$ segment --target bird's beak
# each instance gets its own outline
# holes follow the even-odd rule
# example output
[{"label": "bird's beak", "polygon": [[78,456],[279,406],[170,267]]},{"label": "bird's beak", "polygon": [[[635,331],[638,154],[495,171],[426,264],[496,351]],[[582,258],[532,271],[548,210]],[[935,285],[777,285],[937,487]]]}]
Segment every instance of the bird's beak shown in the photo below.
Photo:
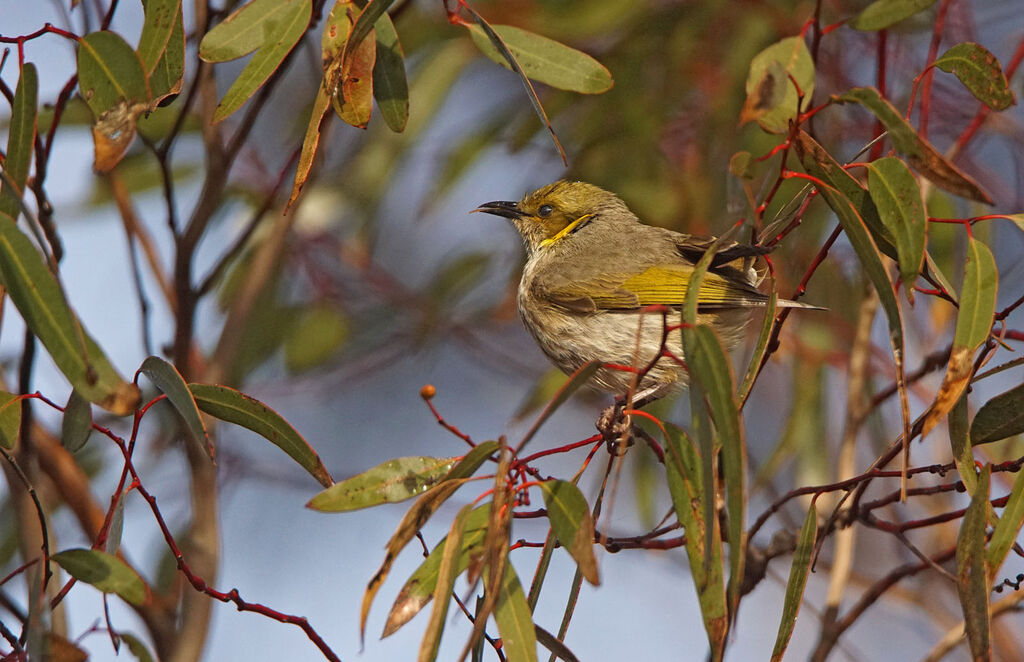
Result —
[{"label": "bird's beak", "polygon": [[517,219],[522,217],[523,213],[518,207],[518,203],[509,201],[493,201],[482,204],[478,208],[473,210],[475,212],[483,212],[511,219]]}]

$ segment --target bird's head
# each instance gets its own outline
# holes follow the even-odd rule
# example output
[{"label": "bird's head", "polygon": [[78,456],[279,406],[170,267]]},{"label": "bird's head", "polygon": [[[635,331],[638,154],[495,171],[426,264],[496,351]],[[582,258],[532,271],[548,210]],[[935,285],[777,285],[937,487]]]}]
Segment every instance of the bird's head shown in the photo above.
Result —
[{"label": "bird's head", "polygon": [[621,200],[613,194],[592,184],[578,181],[560,180],[528,194],[518,202],[504,201],[494,201],[486,203],[474,210],[504,217],[510,219],[525,241],[528,250],[531,254],[549,246],[593,222],[632,215]]}]

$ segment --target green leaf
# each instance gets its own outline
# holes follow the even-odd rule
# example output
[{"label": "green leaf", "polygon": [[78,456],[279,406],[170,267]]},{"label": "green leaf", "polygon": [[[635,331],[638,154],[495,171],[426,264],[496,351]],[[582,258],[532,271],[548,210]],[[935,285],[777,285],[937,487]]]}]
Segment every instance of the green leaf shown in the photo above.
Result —
[{"label": "green leaf", "polygon": [[16,395],[0,390],[0,446],[7,450],[12,450],[18,442],[20,431],[22,407],[21,398]]},{"label": "green leaf", "polygon": [[[598,94],[608,91],[613,85],[611,73],[595,59],[583,52],[551,39],[513,26],[496,24],[490,26],[506,45],[518,62],[527,77],[559,89],[586,94]],[[508,69],[512,68],[506,59],[490,40],[480,25],[467,25],[473,42],[488,58]]]},{"label": "green leaf", "polygon": [[182,0],[146,0],[144,6],[144,22],[137,52],[142,62],[145,75],[150,76],[170,45],[172,34],[181,14]]},{"label": "green leaf", "polygon": [[38,90],[38,77],[35,66],[29,62],[22,66],[12,105],[7,144],[6,159],[3,163],[3,169],[8,178],[0,184],[0,212],[17,219],[21,212],[22,201],[32,159],[37,120]]},{"label": "green leaf", "polygon": [[945,72],[954,74],[977,99],[997,111],[1004,110],[1015,103],[1014,96],[997,58],[981,45],[970,42],[956,44],[933,62],[934,66]]},{"label": "green leaf", "polygon": [[[312,0],[285,0],[285,2],[269,2],[275,6],[259,24],[261,31],[265,31],[258,49],[219,103],[215,111],[213,121],[218,122],[235,112],[259,89],[281,64],[301,38],[309,24],[312,12]],[[252,4],[262,3],[266,0],[256,0]]]},{"label": "green leaf", "polygon": [[335,484],[318,494],[307,503],[307,507],[324,512],[342,512],[375,506],[384,503],[395,503],[420,495],[443,478],[455,463],[455,458],[413,457],[403,457],[390,460],[351,478]]},{"label": "green leaf", "polygon": [[165,396],[180,416],[185,425],[185,430],[193,442],[200,448],[204,449],[212,458],[214,454],[214,450],[194,396],[184,379],[173,365],[158,356],[149,356],[144,360],[139,369]]},{"label": "green leaf", "polygon": [[885,29],[907,18],[932,6],[936,0],[877,0],[865,8],[853,19],[848,24],[855,29],[865,31],[873,31]]},{"label": "green leaf", "polygon": [[1024,472],[1018,471],[1002,513],[994,528],[988,547],[986,560],[989,582],[996,576],[1009,551],[1016,543],[1017,537],[1024,523]]},{"label": "green leaf", "polygon": [[758,338],[751,356],[748,368],[737,396],[741,404],[745,402],[760,371],[760,365],[765,355],[773,326],[777,306],[778,294],[773,277],[771,281],[771,290],[763,314],[762,326]]},{"label": "green leaf", "polygon": [[992,204],[992,200],[976,181],[961,171],[919,135],[897,110],[873,88],[854,88],[842,94],[832,97],[834,101],[841,103],[853,102],[862,105],[873,113],[888,131],[888,136],[896,150],[904,154],[912,166],[924,176],[941,188],[964,198]]},{"label": "green leaf", "polygon": [[[797,137],[796,148],[804,169],[826,185],[817,188],[835,214],[869,279],[873,285],[886,316],[901,402],[901,413],[904,435],[909,436],[909,407],[905,388],[904,355],[904,338],[901,313],[888,271],[882,261],[878,247],[856,205],[844,195],[843,190],[831,187],[826,179],[838,176],[834,168],[835,161],[808,135],[801,131]],[[876,211],[873,202],[869,209]],[[843,188],[853,188],[847,183]]]},{"label": "green leaf", "polygon": [[717,336],[710,326],[701,325],[683,329],[684,352],[692,379],[699,383],[703,391],[722,447],[721,456],[725,485],[728,524],[730,568],[728,595],[731,613],[735,613],[738,603],[746,550],[745,505],[745,483],[747,459],[743,428],[736,399],[731,365]]},{"label": "green leaf", "polygon": [[446,538],[450,543],[445,545],[441,559],[433,595],[434,606],[420,646],[418,662],[432,662],[436,659],[456,577],[459,573],[459,560],[466,523],[473,506],[467,503],[458,513],[452,523]]},{"label": "green leaf", "polygon": [[396,30],[390,18],[385,13],[377,22],[374,29],[376,37],[376,58],[373,70],[373,94],[385,122],[392,131],[400,133],[405,129],[409,114],[409,92],[404,60],[404,53]]},{"label": "green leaf", "polygon": [[317,454],[297,431],[281,416],[262,402],[229,387],[209,384],[191,383],[188,386],[200,410],[221,420],[242,426],[262,436],[285,452],[303,467],[319,482],[327,488],[334,483]]},{"label": "green leaf", "polygon": [[895,240],[901,277],[908,297],[913,302],[913,287],[921,270],[924,258],[927,223],[922,195],[916,179],[903,161],[895,157],[886,157],[868,164],[868,189],[881,219]]},{"label": "green leaf", "polygon": [[[564,149],[559,140],[528,75],[518,61],[516,56],[496,31],[474,10],[468,4],[464,4],[460,7],[471,15],[476,23],[486,36],[492,46],[501,56],[510,69],[518,75],[537,116],[540,121],[548,130],[564,164],[568,167],[568,159]],[[472,24],[462,23],[466,28],[472,30]]]},{"label": "green leaf", "polygon": [[55,554],[51,558],[73,577],[89,584],[106,593],[114,593],[135,606],[141,604],[148,598],[148,591],[145,584],[138,574],[117,557],[98,550],[77,548],[68,550]]},{"label": "green leaf", "polygon": [[993,254],[986,244],[972,236],[969,241],[959,311],[953,340],[954,350],[958,347],[969,348],[972,352],[987,339],[991,331],[995,312],[998,283],[998,272]]},{"label": "green leaf", "polygon": [[498,441],[491,440],[480,443],[471,450],[444,476],[443,480],[455,480],[471,477],[484,462],[499,449],[500,445]]},{"label": "green leaf", "polygon": [[[152,101],[156,103],[169,96],[180,92],[183,82],[185,50],[185,39],[181,6],[179,0],[161,0],[161,4],[165,10],[167,3],[174,2],[178,4],[170,34],[159,53],[159,57],[151,67],[147,66],[149,83]],[[157,41],[163,26],[154,26],[152,40]],[[147,39],[145,32],[140,40],[140,57],[146,63],[145,57],[141,55],[142,45]],[[146,25],[150,22],[149,0],[146,2]]]},{"label": "green leaf", "polygon": [[799,536],[791,567],[785,595],[780,626],[771,659],[772,662],[781,662],[793,631],[802,601],[817,533],[817,514],[815,505],[812,501]]},{"label": "green leaf", "polygon": [[[756,55],[751,62],[746,83],[747,98],[741,113],[741,121],[756,120],[764,130],[773,133],[785,133],[789,128],[789,122],[796,117],[798,110],[803,111],[808,107],[813,96],[815,80],[814,62],[802,36],[797,36],[784,39],[766,48]],[[798,93],[794,79],[802,94],[803,106],[798,109]]]},{"label": "green leaf", "polygon": [[300,8],[308,3],[308,0],[254,0],[239,8],[207,33],[201,40],[199,54],[201,59],[208,62],[223,62],[237,59],[271,43],[276,38],[281,26],[290,22],[293,15],[300,12]]},{"label": "green leaf", "polygon": [[[701,458],[685,433],[675,426],[667,425],[665,463],[668,486],[679,523],[684,527],[686,552],[704,623],[712,651],[721,653],[728,627],[725,586],[723,574],[718,518],[713,515],[710,520],[705,519],[705,489]],[[705,554],[710,547],[711,555]]]},{"label": "green leaf", "polygon": [[1024,383],[994,397],[983,405],[976,414],[971,424],[970,431],[970,441],[972,445],[984,444],[1007,438],[1024,432]]},{"label": "green leaf", "polygon": [[968,386],[973,368],[973,357],[976,350],[989,337],[995,312],[998,274],[992,253],[985,244],[970,236],[965,266],[964,277],[953,344],[945,374],[934,402],[927,412],[922,423],[921,433],[922,439],[942,420],[955,405]]},{"label": "green leaf", "polygon": [[118,637],[127,645],[128,649],[136,658],[140,662],[154,662],[155,659],[146,646],[138,637],[130,633],[122,632],[118,632]]},{"label": "green leaf", "polygon": [[301,373],[321,366],[334,356],[349,337],[349,327],[347,319],[335,305],[328,302],[314,304],[304,310],[294,325],[289,328],[284,344],[285,366],[291,374]]},{"label": "green leaf", "polygon": [[30,330],[42,343],[60,370],[82,396],[119,416],[131,414],[139,400],[138,389],[121,378],[99,347],[87,334],[66,303],[60,287],[31,241],[18,230],[13,219],[0,212],[0,275],[10,297]]},{"label": "green leaf", "polygon": [[963,518],[958,538],[956,554],[958,592],[964,616],[965,630],[974,660],[990,659],[991,654],[989,636],[990,627],[989,598],[990,583],[986,568],[986,521],[989,504],[989,490],[991,465],[986,465],[979,476],[977,487]]},{"label": "green leaf", "polygon": [[948,414],[948,429],[950,438],[952,454],[959,474],[968,494],[973,496],[977,483],[977,473],[972,448],[971,440],[968,435],[968,402],[967,395],[965,392]]},{"label": "green leaf", "polygon": [[92,430],[92,419],[90,403],[73,389],[66,404],[62,420],[61,437],[62,443],[67,450],[73,453],[82,448],[88,440]]},{"label": "green leaf", "polygon": [[541,483],[545,505],[552,530],[560,543],[574,559],[584,577],[595,586],[600,584],[596,558],[594,554],[594,525],[586,499],[577,486],[570,482],[562,480],[551,480]]},{"label": "green leaf", "polygon": [[435,547],[402,587],[388,615],[382,637],[388,637],[410,620],[433,598],[440,575],[440,568],[449,549],[449,544],[458,551],[458,562],[455,572],[456,577],[468,568],[471,557],[481,552],[488,526],[490,511],[490,503],[485,503],[473,509],[466,518],[462,536],[457,542],[446,537]]},{"label": "green leaf", "polygon": [[118,34],[108,31],[99,31],[85,35],[78,43],[77,63],[78,81],[80,93],[97,118],[123,101],[129,104],[137,102],[148,102],[150,95],[142,62],[135,50]]},{"label": "green leaf", "polygon": [[537,662],[537,645],[531,611],[527,603],[523,589],[511,563],[505,563],[503,576],[495,607],[494,616],[502,642],[502,646],[509,662]]}]

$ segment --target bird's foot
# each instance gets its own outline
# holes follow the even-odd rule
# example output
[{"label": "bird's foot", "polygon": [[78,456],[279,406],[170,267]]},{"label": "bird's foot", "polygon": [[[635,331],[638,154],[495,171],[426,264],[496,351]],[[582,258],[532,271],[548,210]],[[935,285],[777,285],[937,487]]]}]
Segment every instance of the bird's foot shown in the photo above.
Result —
[{"label": "bird's foot", "polygon": [[596,423],[596,428],[601,434],[605,442],[609,453],[615,455],[623,455],[626,449],[633,444],[632,423],[629,417],[623,414],[623,403],[618,402],[604,410]]}]

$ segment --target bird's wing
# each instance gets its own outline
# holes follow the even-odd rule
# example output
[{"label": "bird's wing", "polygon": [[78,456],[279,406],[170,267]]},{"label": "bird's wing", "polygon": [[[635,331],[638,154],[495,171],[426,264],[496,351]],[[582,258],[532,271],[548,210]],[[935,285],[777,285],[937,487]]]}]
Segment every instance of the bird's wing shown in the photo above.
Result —
[{"label": "bird's wing", "polygon": [[[684,303],[693,266],[682,263],[663,263],[649,266],[635,273],[605,273],[597,278],[564,284],[542,294],[545,299],[574,312],[596,312],[600,310],[633,310],[650,305],[680,306]],[[735,270],[722,268],[721,272],[709,271],[703,279],[697,302],[703,308],[721,308],[763,306],[768,297],[747,283],[733,276]]]}]

